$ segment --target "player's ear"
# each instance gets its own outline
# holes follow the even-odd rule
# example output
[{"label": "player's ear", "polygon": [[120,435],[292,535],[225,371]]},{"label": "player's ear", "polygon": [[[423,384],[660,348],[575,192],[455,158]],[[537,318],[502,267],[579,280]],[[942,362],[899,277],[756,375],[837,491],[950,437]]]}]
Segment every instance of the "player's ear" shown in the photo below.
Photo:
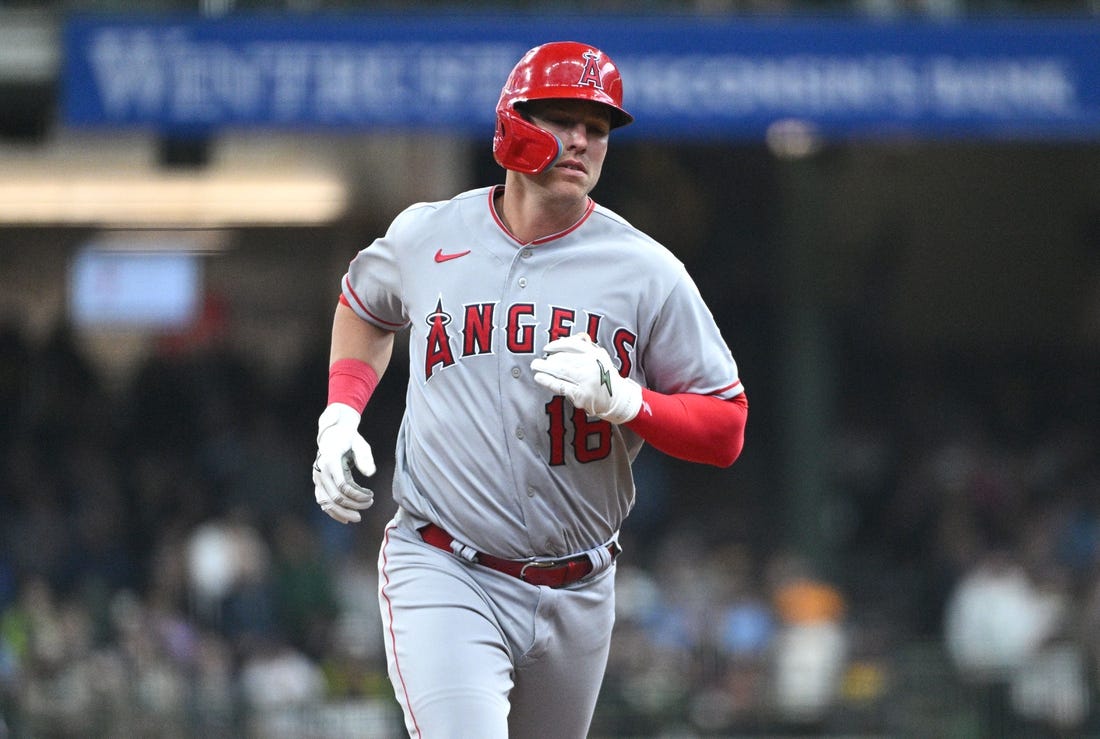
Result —
[{"label": "player's ear", "polygon": [[496,161],[507,169],[514,170],[528,174],[538,174],[552,166],[561,156],[564,150],[563,142],[550,132],[525,119],[512,109],[498,112],[493,151]]}]

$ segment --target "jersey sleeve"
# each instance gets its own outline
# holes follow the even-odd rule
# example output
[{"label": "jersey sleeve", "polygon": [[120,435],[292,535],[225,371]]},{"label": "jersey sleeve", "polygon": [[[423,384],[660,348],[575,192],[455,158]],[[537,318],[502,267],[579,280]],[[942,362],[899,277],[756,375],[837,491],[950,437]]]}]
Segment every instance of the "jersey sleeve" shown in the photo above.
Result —
[{"label": "jersey sleeve", "polygon": [[409,325],[402,298],[402,283],[400,258],[402,245],[407,238],[410,209],[405,211],[396,218],[384,236],[376,239],[353,258],[342,280],[342,295],[354,312],[365,320],[385,330],[395,331]]},{"label": "jersey sleeve", "polygon": [[643,356],[646,385],[655,391],[667,394],[690,393],[712,396],[728,400],[744,392],[736,363],[724,338],[701,294],[686,270],[682,270],[670,293],[655,315]]}]

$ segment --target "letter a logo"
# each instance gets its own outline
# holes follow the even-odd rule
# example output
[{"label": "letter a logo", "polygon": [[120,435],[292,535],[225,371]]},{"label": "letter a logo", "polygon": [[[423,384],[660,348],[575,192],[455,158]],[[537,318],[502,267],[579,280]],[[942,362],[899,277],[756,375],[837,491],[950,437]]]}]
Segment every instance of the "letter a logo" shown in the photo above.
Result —
[{"label": "letter a logo", "polygon": [[590,51],[583,54],[585,61],[585,66],[577,85],[589,85],[601,90],[603,89],[603,85],[600,70],[597,63],[597,55]]},{"label": "letter a logo", "polygon": [[427,344],[425,354],[425,381],[431,380],[436,365],[445,368],[454,364],[455,360],[450,344],[450,337],[447,332],[446,326],[451,322],[452,318],[442,307],[442,300],[440,295],[435,311],[426,317],[425,321],[430,328],[427,337]]}]

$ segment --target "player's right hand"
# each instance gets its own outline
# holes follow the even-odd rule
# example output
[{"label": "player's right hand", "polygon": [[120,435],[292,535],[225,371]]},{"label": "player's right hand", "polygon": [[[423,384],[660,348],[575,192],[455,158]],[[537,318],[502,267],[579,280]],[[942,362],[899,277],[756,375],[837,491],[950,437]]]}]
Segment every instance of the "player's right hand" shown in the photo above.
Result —
[{"label": "player's right hand", "polygon": [[358,432],[360,414],[350,406],[340,403],[332,403],[325,410],[318,420],[317,456],[313,466],[312,478],[315,486],[315,497],[320,507],[332,518],[342,523],[357,522],[361,520],[361,512],[373,504],[373,492],[357,483],[352,476],[352,463],[363,475],[370,476],[377,471],[370,446]]}]

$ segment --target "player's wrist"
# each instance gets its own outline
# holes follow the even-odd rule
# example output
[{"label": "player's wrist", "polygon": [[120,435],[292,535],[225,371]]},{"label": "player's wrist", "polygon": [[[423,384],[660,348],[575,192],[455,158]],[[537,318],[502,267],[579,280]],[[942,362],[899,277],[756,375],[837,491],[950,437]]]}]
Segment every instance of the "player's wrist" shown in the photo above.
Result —
[{"label": "player's wrist", "polygon": [[335,361],[331,364],[329,372],[328,397],[328,404],[341,403],[361,414],[378,384],[379,376],[371,365],[361,360],[353,358],[343,358]]},{"label": "player's wrist", "polygon": [[621,424],[628,423],[636,418],[642,408],[642,388],[640,384],[629,378],[620,378],[615,384],[615,393],[612,397],[612,406],[602,418],[614,424]]}]

